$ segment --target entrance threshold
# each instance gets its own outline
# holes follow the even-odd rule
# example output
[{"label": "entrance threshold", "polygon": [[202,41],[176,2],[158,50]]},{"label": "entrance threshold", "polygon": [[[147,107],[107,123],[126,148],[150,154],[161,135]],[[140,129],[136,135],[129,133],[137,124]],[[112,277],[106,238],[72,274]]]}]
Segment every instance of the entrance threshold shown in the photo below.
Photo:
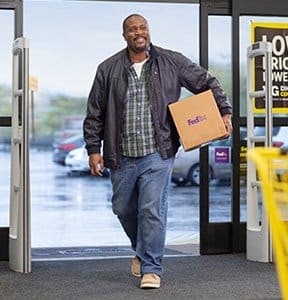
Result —
[{"label": "entrance threshold", "polygon": [[[124,258],[129,257],[133,257],[135,254],[133,250],[128,246],[106,246],[96,247],[70,247],[36,248],[32,248],[32,261],[36,261],[75,260],[101,259],[116,258],[122,257]],[[192,256],[199,255],[199,244],[185,244],[183,245],[166,245],[165,250],[164,256]]]}]

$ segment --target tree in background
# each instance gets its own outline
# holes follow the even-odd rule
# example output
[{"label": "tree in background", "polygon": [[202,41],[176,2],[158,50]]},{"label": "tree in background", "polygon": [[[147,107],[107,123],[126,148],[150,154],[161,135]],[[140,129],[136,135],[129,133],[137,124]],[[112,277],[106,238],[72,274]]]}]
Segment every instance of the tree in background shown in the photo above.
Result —
[{"label": "tree in background", "polygon": [[[74,97],[63,94],[54,94],[52,95],[41,95],[46,101],[41,100],[41,106],[36,100],[35,115],[35,133],[36,137],[43,136],[53,136],[58,135],[65,130],[69,130],[70,125],[71,132],[82,131],[82,125],[81,120],[84,119],[86,108],[87,97]],[[219,78],[224,89],[232,101],[232,74],[231,65],[228,63],[224,64],[211,64],[208,69]],[[12,97],[11,88],[4,85],[0,85],[0,116],[11,116],[12,108]],[[0,131],[0,136],[6,136],[10,137],[10,128],[2,128]],[[189,91],[182,89],[181,98],[187,97],[191,95]],[[246,88],[242,86],[240,98],[245,99]],[[242,106],[247,102],[243,101]],[[42,103],[45,102],[46,105]]]},{"label": "tree in background", "polygon": [[42,113],[42,118],[40,113],[36,119],[37,128],[37,132],[41,134],[52,134],[52,135],[68,126],[67,121],[70,117],[75,116],[75,119],[84,118],[86,109],[86,103],[87,99],[84,97],[72,97],[61,94],[57,94],[59,95],[54,95],[49,99],[49,103],[47,111]]}]

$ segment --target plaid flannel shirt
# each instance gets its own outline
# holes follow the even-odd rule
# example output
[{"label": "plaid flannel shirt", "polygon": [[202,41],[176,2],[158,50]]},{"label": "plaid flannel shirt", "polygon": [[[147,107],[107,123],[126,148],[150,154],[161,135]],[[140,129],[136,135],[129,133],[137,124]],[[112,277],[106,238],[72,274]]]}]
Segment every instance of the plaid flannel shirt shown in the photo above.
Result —
[{"label": "plaid flannel shirt", "polygon": [[133,66],[129,69],[128,82],[128,87],[125,99],[125,103],[122,141],[122,150],[124,156],[135,157],[141,157],[156,152],[158,149],[155,137],[155,132],[150,109],[151,107],[148,97],[148,92],[147,88],[148,84],[147,77],[148,63],[146,62],[143,66],[140,77],[138,77]]}]

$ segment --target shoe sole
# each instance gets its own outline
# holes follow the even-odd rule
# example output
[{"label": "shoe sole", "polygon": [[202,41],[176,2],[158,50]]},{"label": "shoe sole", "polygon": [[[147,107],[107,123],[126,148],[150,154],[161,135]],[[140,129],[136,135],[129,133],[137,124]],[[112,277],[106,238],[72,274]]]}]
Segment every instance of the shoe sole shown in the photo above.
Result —
[{"label": "shoe sole", "polygon": [[138,278],[141,277],[141,274],[139,273],[132,272],[134,271],[131,269],[131,272],[133,276]]},{"label": "shoe sole", "polygon": [[152,283],[144,283],[140,285],[141,289],[156,289],[160,288],[160,284]]}]

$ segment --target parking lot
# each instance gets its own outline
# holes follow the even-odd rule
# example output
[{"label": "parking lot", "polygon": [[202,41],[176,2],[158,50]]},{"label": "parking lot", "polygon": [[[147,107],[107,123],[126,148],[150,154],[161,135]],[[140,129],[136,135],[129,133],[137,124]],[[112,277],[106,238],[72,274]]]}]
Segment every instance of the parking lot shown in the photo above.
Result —
[{"label": "parking lot", "polygon": [[[105,246],[128,245],[128,240],[122,230],[116,217],[111,211],[111,186],[109,178],[98,178],[87,175],[71,175],[66,167],[52,163],[52,151],[38,151],[32,149],[30,153],[31,204],[32,248],[54,247]],[[169,200],[167,244],[176,245],[198,243],[199,237],[199,187],[188,185],[181,187],[171,183]],[[215,221],[221,221],[230,220],[231,190],[230,184],[223,185],[211,184],[211,218]],[[9,174],[9,176],[3,176],[0,188],[0,214],[1,226],[8,226],[9,204],[10,152],[1,152],[0,161],[2,174]]]}]

